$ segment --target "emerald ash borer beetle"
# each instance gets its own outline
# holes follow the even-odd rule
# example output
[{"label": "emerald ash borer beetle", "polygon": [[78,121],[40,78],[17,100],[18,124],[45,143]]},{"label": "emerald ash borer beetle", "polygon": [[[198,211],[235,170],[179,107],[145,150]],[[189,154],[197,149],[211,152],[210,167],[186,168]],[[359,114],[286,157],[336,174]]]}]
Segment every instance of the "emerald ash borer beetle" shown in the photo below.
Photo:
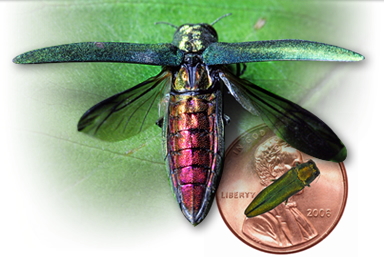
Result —
[{"label": "emerald ash borer beetle", "polygon": [[17,64],[27,64],[73,62],[112,62],[133,63],[162,66],[159,74],[127,90],[110,97],[90,108],[78,121],[78,130],[105,141],[119,141],[135,135],[154,124],[156,120],[149,119],[151,113],[158,111],[158,102],[167,102],[163,117],[157,123],[162,125],[165,140],[166,158],[174,193],[184,215],[194,225],[199,224],[208,213],[220,180],[224,153],[224,126],[228,120],[222,111],[222,93],[227,90],[246,110],[255,115],[260,115],[268,126],[280,137],[293,147],[312,156],[322,159],[340,162],[346,158],[346,148],[333,131],[315,115],[294,103],[257,86],[241,77],[227,65],[251,62],[280,61],[332,61],[351,62],[363,60],[363,56],[355,52],[339,47],[322,43],[294,39],[230,43],[218,42],[218,35],[213,27],[214,23],[185,24],[177,27],[172,43],[144,44],[113,42],[91,42],[75,43],[43,48],[23,53],[12,60]]},{"label": "emerald ash borer beetle", "polygon": [[271,210],[283,202],[289,200],[287,199],[302,190],[305,186],[309,186],[312,181],[318,176],[319,176],[320,172],[313,160],[309,160],[308,162],[296,165],[281,176],[271,184],[262,190],[253,200],[246,209],[244,213],[247,217],[253,217],[262,214]]}]

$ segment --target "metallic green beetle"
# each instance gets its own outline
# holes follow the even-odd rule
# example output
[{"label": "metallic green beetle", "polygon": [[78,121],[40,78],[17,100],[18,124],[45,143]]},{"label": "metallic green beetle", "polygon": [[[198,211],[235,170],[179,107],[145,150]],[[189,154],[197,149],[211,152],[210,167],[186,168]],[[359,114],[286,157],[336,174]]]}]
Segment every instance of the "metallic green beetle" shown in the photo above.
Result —
[{"label": "metallic green beetle", "polygon": [[[294,39],[231,43],[219,42],[217,33],[213,26],[220,18],[212,23],[184,24],[176,28],[172,43],[142,44],[119,42],[83,42],[47,47],[27,52],[14,58],[13,62],[17,64],[29,64],[75,62],[111,62],[132,63],[161,66],[160,73],[135,86],[108,98],[90,108],[78,121],[78,130],[103,140],[112,142],[123,140],[136,135],[154,124],[157,118],[163,128],[165,141],[166,156],[169,174],[177,200],[184,215],[194,225],[199,224],[208,213],[220,180],[224,156],[224,126],[229,120],[223,113],[223,92],[229,92],[246,110],[255,115],[260,115],[266,124],[281,138],[293,147],[311,156],[321,159],[343,162],[347,155],[347,149],[331,128],[313,114],[294,103],[270,92],[240,77],[242,71],[234,72],[229,65],[235,64],[239,68],[241,63],[276,61],[333,61],[352,62],[364,60],[364,56],[347,49],[323,43]],[[163,118],[157,116],[159,102],[164,103]]]},{"label": "metallic green beetle", "polygon": [[254,199],[249,205],[244,212],[247,217],[253,217],[264,213],[270,211],[293,195],[301,191],[304,187],[309,185],[320,173],[320,172],[313,160],[309,160],[307,163],[299,164],[289,170],[270,185],[262,190]]}]

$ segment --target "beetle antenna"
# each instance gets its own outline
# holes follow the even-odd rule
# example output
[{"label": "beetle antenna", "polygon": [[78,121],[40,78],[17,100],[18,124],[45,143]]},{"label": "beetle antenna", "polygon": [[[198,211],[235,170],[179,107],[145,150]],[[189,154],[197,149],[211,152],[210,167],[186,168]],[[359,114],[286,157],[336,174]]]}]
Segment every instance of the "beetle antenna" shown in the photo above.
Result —
[{"label": "beetle antenna", "polygon": [[157,25],[160,24],[164,24],[168,25],[177,29],[179,27],[175,25],[167,22],[156,22],[153,24]]},{"label": "beetle antenna", "polygon": [[224,18],[228,16],[232,15],[232,13],[228,13],[218,18],[210,24],[212,26],[219,21]]}]

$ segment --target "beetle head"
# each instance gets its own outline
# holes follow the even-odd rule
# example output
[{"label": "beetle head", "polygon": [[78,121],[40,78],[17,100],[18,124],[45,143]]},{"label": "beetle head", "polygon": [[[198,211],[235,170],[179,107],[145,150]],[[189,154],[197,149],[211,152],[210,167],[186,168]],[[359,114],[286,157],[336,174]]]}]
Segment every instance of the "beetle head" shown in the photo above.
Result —
[{"label": "beetle head", "polygon": [[218,36],[216,31],[211,25],[204,23],[199,24],[186,24],[179,26],[174,35],[173,41],[172,43],[180,49],[186,52],[193,53],[198,53],[204,51],[210,44],[218,41]]},{"label": "beetle head", "polygon": [[301,164],[298,165],[298,177],[304,184],[305,185],[309,185],[320,173],[320,172],[314,161],[310,160],[308,162]]}]

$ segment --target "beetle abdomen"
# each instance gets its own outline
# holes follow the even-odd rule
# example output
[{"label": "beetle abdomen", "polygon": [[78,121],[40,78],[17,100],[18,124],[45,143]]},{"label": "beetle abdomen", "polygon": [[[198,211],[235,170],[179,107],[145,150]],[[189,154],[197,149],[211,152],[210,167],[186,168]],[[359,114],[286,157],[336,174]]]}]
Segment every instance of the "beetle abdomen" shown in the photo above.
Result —
[{"label": "beetle abdomen", "polygon": [[167,138],[167,155],[171,181],[173,188],[181,209],[186,218],[193,224],[196,225],[202,221],[208,212],[214,197],[217,183],[221,173],[223,125],[221,111],[216,105],[221,103],[221,96],[214,93],[197,95],[171,94],[169,102],[169,112],[167,129],[168,133]]}]

